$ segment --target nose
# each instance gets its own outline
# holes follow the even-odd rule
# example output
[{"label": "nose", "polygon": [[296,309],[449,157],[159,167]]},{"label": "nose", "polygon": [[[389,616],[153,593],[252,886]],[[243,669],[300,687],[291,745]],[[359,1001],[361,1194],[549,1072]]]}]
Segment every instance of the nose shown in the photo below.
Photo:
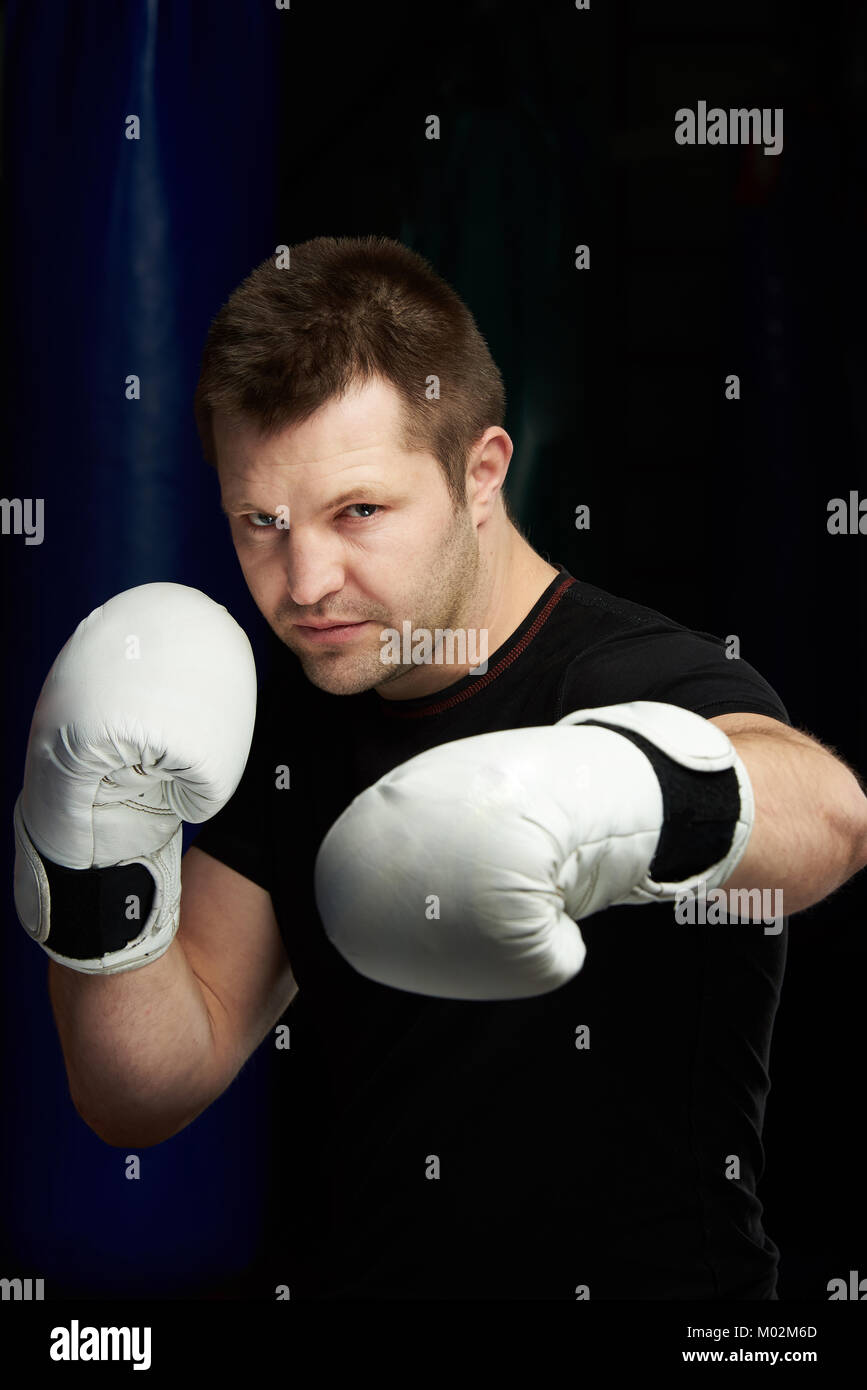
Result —
[{"label": "nose", "polygon": [[286,560],[286,573],[287,589],[294,604],[300,608],[313,607],[328,596],[341,590],[345,583],[345,568],[340,553],[339,539],[322,533],[311,527],[300,527],[293,523],[287,537]]}]

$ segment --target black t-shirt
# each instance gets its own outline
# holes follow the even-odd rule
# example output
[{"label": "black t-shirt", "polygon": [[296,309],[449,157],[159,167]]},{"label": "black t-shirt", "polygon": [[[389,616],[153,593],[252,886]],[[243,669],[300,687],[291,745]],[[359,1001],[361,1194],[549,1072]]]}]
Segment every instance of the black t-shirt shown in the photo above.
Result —
[{"label": "black t-shirt", "polygon": [[483,1002],[430,998],[378,985],[357,974],[332,947],[319,920],[313,890],[313,860],[329,827],[355,795],[400,763],[431,747],[484,732],[554,723],[569,711],[637,700],[666,701],[706,716],[750,711],[791,722],[777,694],[747,661],[727,657],[724,641],[575,579],[558,565],[559,573],[511,637],[489,657],[487,673],[467,676],[431,696],[390,702],[371,690],[355,696],[331,696],[308,683],[295,656],[274,637],[272,666],[261,690],[251,755],[237,792],[199,834],[196,844],[268,890],[300,991],[287,1013],[296,1079],[276,1107],[275,1152],[305,1153],[303,1191],[286,1191],[290,1235],[305,1252],[293,1298],[573,1298],[582,1284],[593,1298],[774,1298],[779,1250],[764,1232],[757,1186],[764,1164],[761,1134],[769,1083],[768,1059],[785,962],[787,930],[767,934],[760,923],[678,926],[672,904],[609,908],[580,923],[588,954],[580,975],[551,994],[523,1000]]}]

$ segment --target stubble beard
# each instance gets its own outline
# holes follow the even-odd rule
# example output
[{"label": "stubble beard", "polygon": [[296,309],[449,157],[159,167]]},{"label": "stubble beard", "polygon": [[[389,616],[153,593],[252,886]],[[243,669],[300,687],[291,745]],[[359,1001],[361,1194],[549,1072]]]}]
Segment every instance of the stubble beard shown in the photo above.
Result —
[{"label": "stubble beard", "polygon": [[467,627],[466,618],[473,608],[481,568],[478,535],[471,521],[468,506],[453,513],[453,522],[436,552],[425,557],[418,571],[418,586],[401,601],[402,612],[374,623],[369,634],[365,635],[363,649],[325,652],[296,651],[306,678],[318,688],[335,695],[355,694],[391,683],[416,668],[414,663],[382,663],[381,654],[386,643],[379,635],[386,628],[396,629],[402,645],[404,620],[410,619],[413,628],[430,632],[432,646],[436,629]]}]

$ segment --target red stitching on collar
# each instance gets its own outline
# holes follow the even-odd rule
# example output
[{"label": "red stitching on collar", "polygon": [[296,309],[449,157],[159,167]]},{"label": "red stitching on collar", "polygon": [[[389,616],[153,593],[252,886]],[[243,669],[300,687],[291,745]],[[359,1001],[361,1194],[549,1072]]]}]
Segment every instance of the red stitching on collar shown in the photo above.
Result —
[{"label": "red stitching on collar", "polygon": [[440,713],[461,703],[477,694],[506,669],[520,656],[547,620],[551,612],[568,588],[575,583],[574,577],[568,576],[563,579],[522,637],[495,665],[462,691],[421,709],[400,710],[400,701],[388,701],[379,697],[385,708],[383,712],[390,717],[406,719],[420,718]]}]

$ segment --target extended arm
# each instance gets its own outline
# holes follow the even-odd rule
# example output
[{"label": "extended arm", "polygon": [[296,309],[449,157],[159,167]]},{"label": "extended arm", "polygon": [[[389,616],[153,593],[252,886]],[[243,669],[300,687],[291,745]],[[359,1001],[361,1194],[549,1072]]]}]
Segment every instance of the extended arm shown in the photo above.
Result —
[{"label": "extended arm", "polygon": [[747,769],[755,796],[755,818],[749,842],[735,871],[721,887],[725,889],[782,889],[785,914],[796,913],[826,897],[867,864],[867,799],[854,773],[837,757],[812,738],[773,719],[752,713],[719,715],[710,720],[728,735]]}]

